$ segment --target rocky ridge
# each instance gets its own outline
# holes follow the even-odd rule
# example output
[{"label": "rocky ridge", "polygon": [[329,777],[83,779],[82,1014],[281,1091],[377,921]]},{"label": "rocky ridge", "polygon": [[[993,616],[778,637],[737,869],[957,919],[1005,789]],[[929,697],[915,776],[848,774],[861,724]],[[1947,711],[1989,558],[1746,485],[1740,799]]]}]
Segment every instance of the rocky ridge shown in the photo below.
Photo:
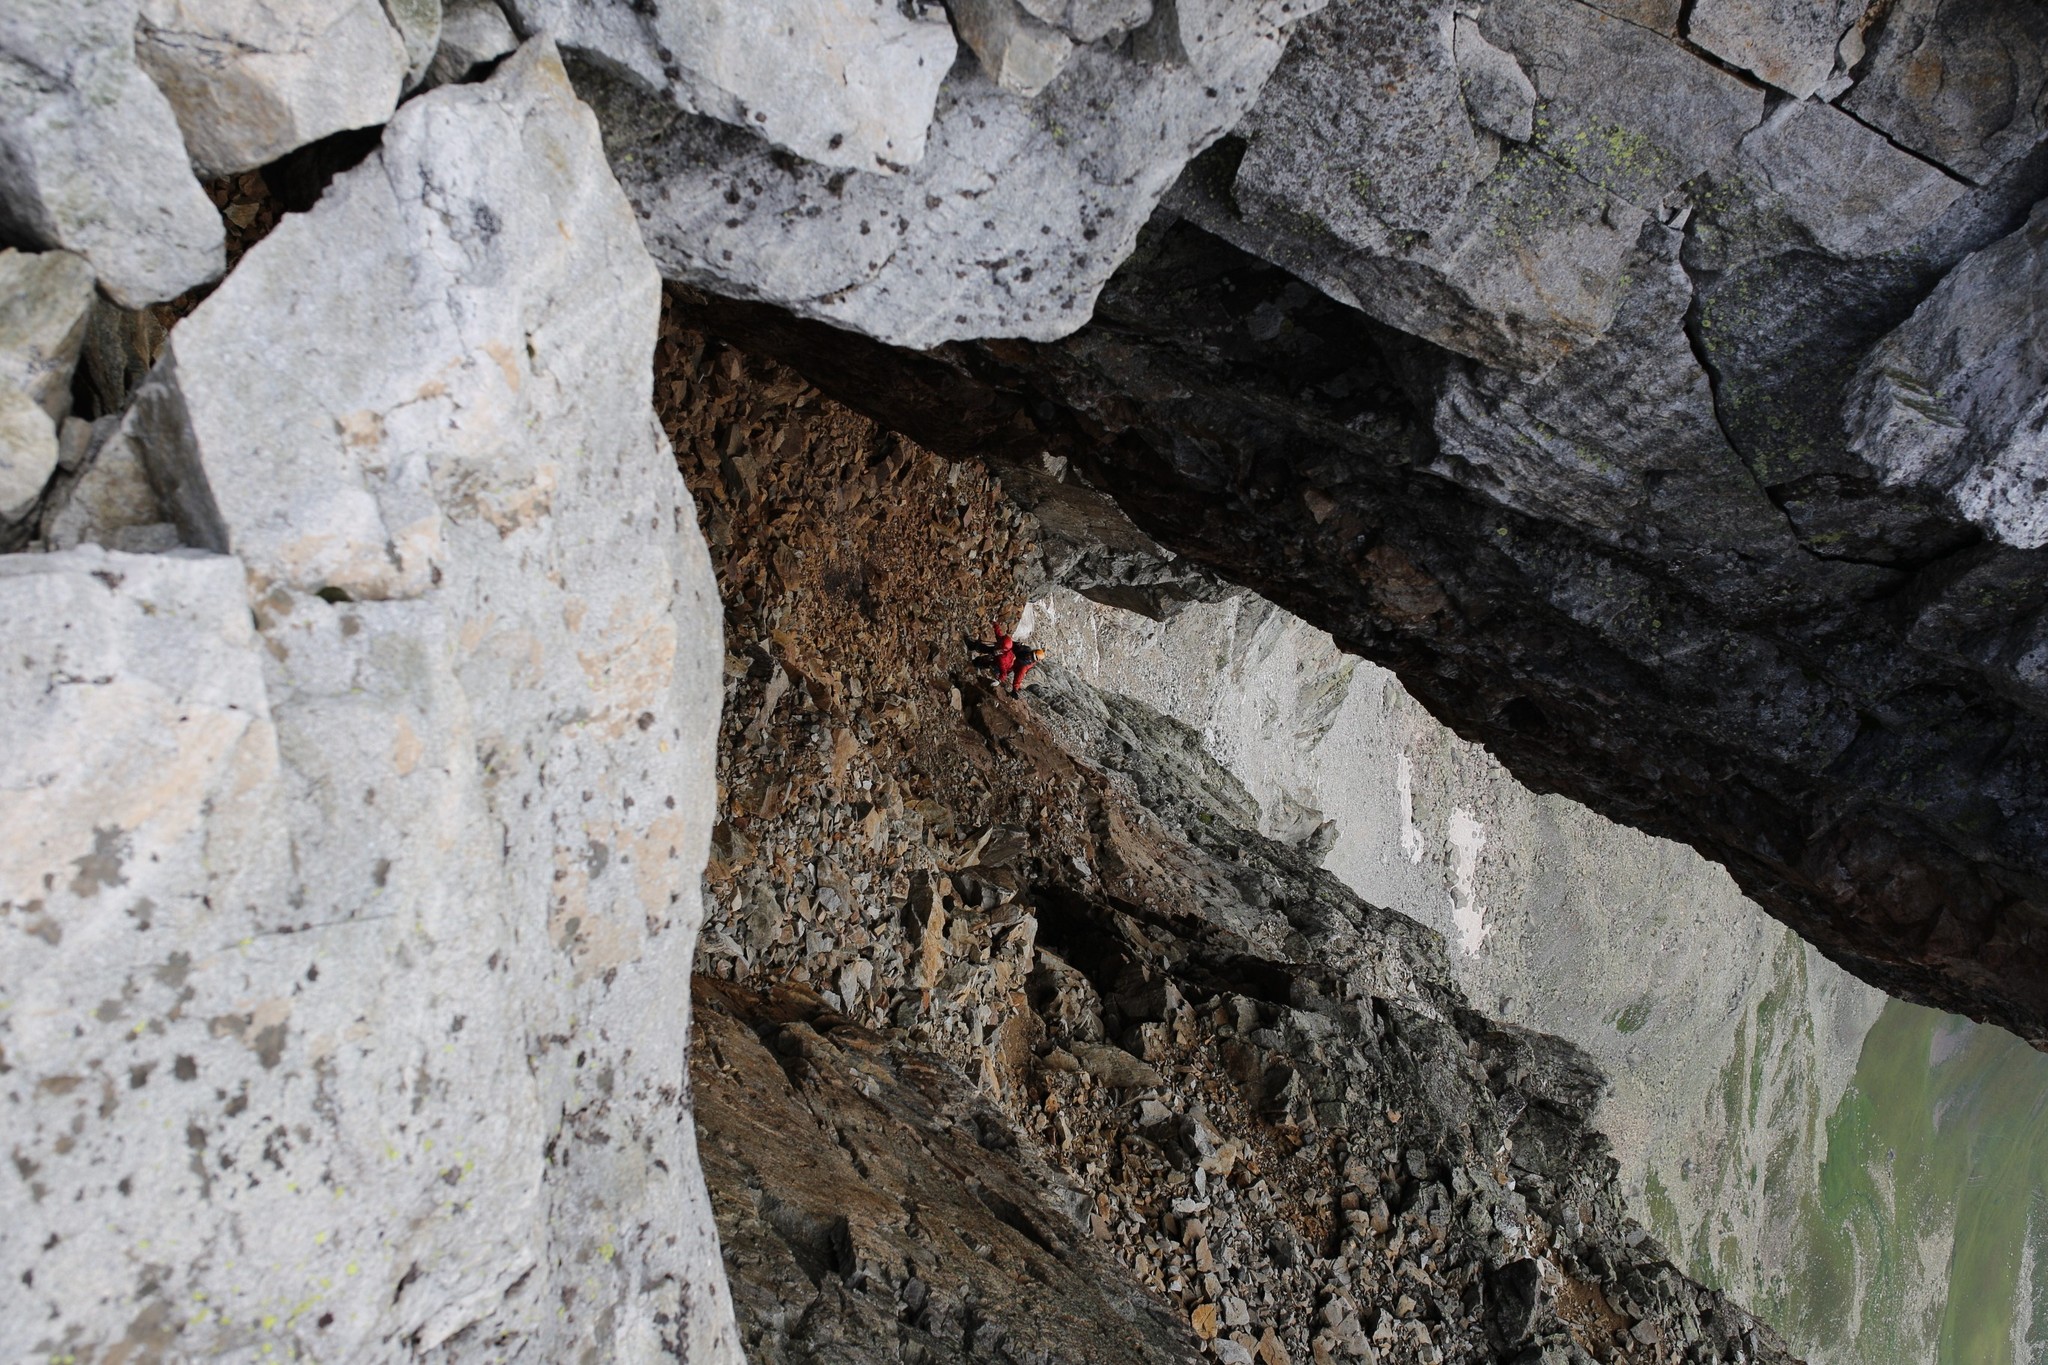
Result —
[{"label": "rocky ridge", "polygon": [[[25,2],[0,21],[0,233],[20,299],[0,321],[0,545],[23,631],[9,668],[11,846],[3,1092],[16,1110],[3,1313],[46,1357],[293,1353],[351,1359],[733,1351],[681,1084],[696,863],[712,824],[710,576],[646,402],[654,270],[709,290],[694,320],[773,352],[938,449],[1004,461],[1087,590],[1165,609],[1193,579],[1108,512],[1032,480],[1058,466],[1113,494],[1158,544],[1257,585],[1398,668],[1421,698],[1526,775],[1724,859],[1761,900],[1866,978],[2041,1035],[2036,308],[1997,295],[2038,256],[2043,26],[2019,0],[1905,0],[1859,13],[1512,0],[1474,6],[961,0],[944,17],[926,6],[763,6],[759,26],[679,0],[611,4]],[[984,1026],[1032,1015],[1074,1062],[1075,1160],[1123,1180],[1095,1210],[1135,1278],[1100,1290],[1110,1313],[1155,1295],[1132,1351],[1212,1327],[1210,1355],[1349,1348],[1375,1302],[1398,1351],[1477,1352],[1509,1202],[1497,1138],[1552,1113],[1580,1148],[1572,1090],[1481,1064],[1537,1045],[1458,1014],[1429,944],[1236,829],[1237,799],[1173,729],[1070,691],[1047,725],[963,687],[954,810],[880,830],[906,856],[940,838],[925,889],[952,926],[989,914],[990,973],[956,981],[988,1014],[905,1035],[991,1095],[1015,1097]],[[1534,1350],[1773,1354],[1743,1319],[1633,1252],[1595,1160],[1585,1202],[1541,1205]],[[1260,1185],[1310,1243],[1386,1199],[1389,1245],[1431,1226],[1430,1291],[1385,1305],[1381,1271],[1326,1241],[1317,1333],[1286,1316],[1306,1281],[1190,1281],[1184,1263],[1264,1255],[1218,1212]],[[895,970],[848,927],[782,953],[832,966],[833,1000],[704,992],[790,1058]],[[850,1284],[839,1225],[786,1217],[776,1236],[814,1292]],[[900,1132],[930,1130],[983,1113],[941,1070],[893,1089]],[[1023,1207],[1039,1169],[1020,1156],[946,1207],[1054,1231]],[[1112,971],[1071,985],[1078,1017],[1039,1015],[1030,974],[1083,953],[1081,918]],[[1000,1278],[944,1285],[921,1320],[972,1348]],[[1120,1053],[1152,1067],[1173,1133],[1103,1094]],[[772,631],[732,659],[763,688],[818,692]],[[998,825],[1055,854],[1040,898],[1005,884]],[[1215,1180],[1201,1235],[1157,1223],[1156,1191]],[[1300,1000],[1297,909],[1343,950]],[[1198,1101],[1251,1144],[1224,1165],[1182,1130]],[[1138,1017],[1128,968],[1188,986],[1158,1020]],[[1322,92],[1378,70],[1364,103],[1327,127]],[[718,458],[763,477],[775,452],[727,429]],[[1206,1060],[1230,1043],[1261,1073],[1225,1089]],[[987,824],[975,784],[1042,798]],[[1117,759],[1123,734],[1177,755],[1169,771]],[[1415,1091],[1377,1119],[1317,1106]],[[772,1076],[722,1022],[738,1075]],[[873,473],[840,463],[844,518]],[[1413,1164],[1394,1113],[1434,1135]]]},{"label": "rocky ridge", "polygon": [[847,413],[789,373],[705,341],[679,309],[657,363],[664,418],[698,499],[729,603],[722,817],[708,874],[695,1078],[702,1149],[745,1341],[753,1360],[1073,1359],[1086,1330],[1090,1358],[1262,1360],[1786,1359],[1766,1328],[1678,1274],[1620,1208],[1611,1158],[1588,1119],[1604,1082],[1558,1041],[1487,1023],[1465,1007],[1435,934],[1357,900],[1297,849],[1255,834],[1256,804],[1176,721],[1082,685],[1055,663],[1015,702],[969,671],[962,641],[1034,579],[1036,527],[978,467],[945,463]]}]

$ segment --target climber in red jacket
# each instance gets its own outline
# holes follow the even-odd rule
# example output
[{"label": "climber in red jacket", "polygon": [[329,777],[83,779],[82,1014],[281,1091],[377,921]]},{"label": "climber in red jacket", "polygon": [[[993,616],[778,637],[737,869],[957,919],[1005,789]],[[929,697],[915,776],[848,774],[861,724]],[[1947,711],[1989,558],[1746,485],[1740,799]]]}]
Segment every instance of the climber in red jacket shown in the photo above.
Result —
[{"label": "climber in red jacket", "polygon": [[[1010,679],[1011,696],[1018,696],[1025,676],[1034,668],[1045,653],[1044,649],[1019,646],[1014,649],[1011,666],[1007,671]],[[998,682],[1000,687],[1003,677],[999,675]]]},{"label": "climber in red jacket", "polygon": [[993,644],[971,639],[968,646],[978,666],[988,666],[993,668],[999,682],[1013,670],[1018,648],[1011,633],[998,627],[995,632],[998,637]]}]

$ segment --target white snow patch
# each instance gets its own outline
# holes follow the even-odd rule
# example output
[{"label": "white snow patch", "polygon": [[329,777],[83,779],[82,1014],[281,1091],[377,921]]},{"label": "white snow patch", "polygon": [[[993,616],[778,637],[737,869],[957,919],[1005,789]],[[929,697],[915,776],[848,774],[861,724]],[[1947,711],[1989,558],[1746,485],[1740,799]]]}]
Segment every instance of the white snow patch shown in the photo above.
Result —
[{"label": "white snow patch", "polygon": [[1475,879],[1479,854],[1485,843],[1485,829],[1468,809],[1456,807],[1450,819],[1447,838],[1455,854],[1453,870],[1454,886],[1452,918],[1460,946],[1467,954],[1476,954],[1486,936],[1483,907],[1476,900]]},{"label": "white snow patch", "polygon": [[1425,842],[1421,832],[1414,823],[1413,770],[1409,757],[1404,753],[1397,757],[1397,787],[1401,825],[1400,842],[1402,850],[1412,864],[1420,864],[1425,854]]}]

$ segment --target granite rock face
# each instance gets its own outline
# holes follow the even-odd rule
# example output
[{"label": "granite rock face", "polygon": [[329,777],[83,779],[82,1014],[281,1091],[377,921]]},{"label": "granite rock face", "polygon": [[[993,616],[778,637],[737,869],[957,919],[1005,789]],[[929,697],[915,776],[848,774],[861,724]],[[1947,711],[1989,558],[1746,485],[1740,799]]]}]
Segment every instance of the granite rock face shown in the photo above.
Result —
[{"label": "granite rock face", "polygon": [[71,408],[70,382],[82,347],[94,297],[94,272],[82,258],[65,252],[26,253],[0,250],[0,530],[32,510],[60,461],[60,427]]},{"label": "granite rock face", "polygon": [[116,302],[131,308],[166,299],[218,276],[223,266],[223,229],[209,202],[189,171],[169,104],[135,62],[136,0],[21,0],[0,17],[0,235],[13,244],[73,251],[90,261],[102,287]]},{"label": "granite rock face", "polygon": [[369,158],[248,253],[224,286],[181,323],[117,440],[138,446],[193,550],[145,555],[81,548],[0,560],[12,642],[3,678],[8,845],[0,863],[9,1148],[0,1315],[11,1345],[41,1355],[559,1361],[588,1346],[616,1359],[737,1358],[685,1097],[688,978],[712,808],[718,606],[691,505],[648,402],[658,280],[551,45],[534,41],[482,85],[449,87],[406,104]]},{"label": "granite rock face", "polygon": [[1818,92],[1835,71],[1839,43],[1867,8],[1863,0],[1703,0],[1693,7],[1686,34],[1695,44],[1799,100]]},{"label": "granite rock face", "polygon": [[1889,7],[1868,40],[1868,54],[1855,85],[1838,100],[1842,106],[1901,145],[1976,184],[1989,184],[2008,166],[2032,153],[2048,130],[2048,13],[2024,0],[1904,0]]},{"label": "granite rock face", "polygon": [[1235,168],[1220,160],[1182,182],[1171,205],[1213,232],[1290,270],[1342,302],[1445,347],[1510,370],[1539,370],[1604,334],[1619,303],[1624,262],[1641,227],[1680,185],[1727,155],[1762,116],[1762,94],[1655,33],[1570,0],[1496,0],[1474,19],[1419,0],[1344,0],[1306,22],[1239,135],[1246,140]]},{"label": "granite rock face", "polygon": [[480,63],[500,58],[516,48],[517,38],[496,0],[450,0],[442,13],[435,54],[426,74],[428,85],[440,85],[463,79]]},{"label": "granite rock face", "polygon": [[194,165],[206,178],[251,169],[334,132],[380,124],[390,116],[411,67],[407,38],[389,21],[380,0],[349,0],[339,5],[312,0],[232,0],[226,4],[195,0],[142,0],[135,40],[136,59],[169,99]]}]

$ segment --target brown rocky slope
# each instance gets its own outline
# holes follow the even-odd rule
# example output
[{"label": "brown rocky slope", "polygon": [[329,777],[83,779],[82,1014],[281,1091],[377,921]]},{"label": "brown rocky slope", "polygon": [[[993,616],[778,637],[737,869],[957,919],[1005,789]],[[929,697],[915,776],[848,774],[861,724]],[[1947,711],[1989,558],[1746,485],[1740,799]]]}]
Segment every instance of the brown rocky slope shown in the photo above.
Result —
[{"label": "brown rocky slope", "polygon": [[771,1361],[1378,1361],[1657,1362],[1785,1359],[1770,1330],[1678,1273],[1620,1207],[1604,1142],[1587,1124],[1602,1079],[1566,1044],[1490,1024],[1465,1007],[1432,933],[1356,899],[1302,852],[1255,836],[1251,800],[1178,723],[1047,669],[1014,701],[971,672],[964,647],[1043,573],[1038,526],[979,465],[944,461],[825,399],[791,372],[706,339],[673,301],[657,360],[657,401],[703,518],[728,608],[721,798],[698,969],[691,1082],[705,1166],[749,1358]]}]

